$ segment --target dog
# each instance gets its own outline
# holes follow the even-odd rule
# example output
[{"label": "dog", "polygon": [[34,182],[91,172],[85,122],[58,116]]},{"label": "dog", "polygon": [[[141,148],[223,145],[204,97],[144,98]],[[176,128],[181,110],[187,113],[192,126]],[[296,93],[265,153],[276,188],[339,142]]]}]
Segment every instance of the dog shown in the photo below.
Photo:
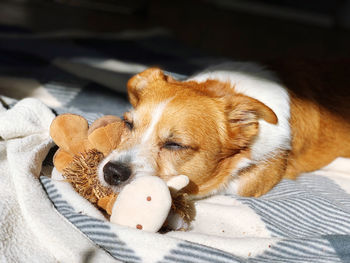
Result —
[{"label": "dog", "polygon": [[[297,70],[286,67],[276,66],[277,73],[253,63],[230,63],[210,68],[183,81],[176,80],[158,68],[150,68],[132,77],[127,84],[129,99],[134,109],[124,114],[124,129],[119,147],[103,160],[98,169],[100,181],[117,191],[134,178],[144,175],[155,175],[167,180],[173,176],[183,174],[189,176],[190,182],[185,190],[192,198],[201,198],[216,194],[232,193],[249,197],[258,197],[268,192],[283,178],[295,179],[299,174],[316,170],[326,165],[339,156],[350,157],[350,89],[341,89],[340,82],[332,82],[332,73],[316,76],[308,72],[300,65]],[[319,80],[318,76],[327,77],[326,81]]]}]

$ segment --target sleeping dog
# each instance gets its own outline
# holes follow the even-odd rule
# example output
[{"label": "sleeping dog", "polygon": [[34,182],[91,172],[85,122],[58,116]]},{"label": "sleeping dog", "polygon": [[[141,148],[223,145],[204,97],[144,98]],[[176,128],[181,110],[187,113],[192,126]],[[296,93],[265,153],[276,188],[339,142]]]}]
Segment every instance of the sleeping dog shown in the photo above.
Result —
[{"label": "sleeping dog", "polygon": [[159,68],[151,68],[131,78],[128,83],[128,93],[133,109],[124,116],[125,127],[120,146],[103,160],[98,170],[101,182],[113,187],[116,191],[135,178],[144,175],[155,175],[167,180],[173,176],[183,174],[189,177],[190,183],[186,189],[187,193],[196,198],[217,194],[234,193],[244,196],[258,197],[266,193],[283,178],[295,178],[300,173],[313,171],[326,165],[339,156],[350,157],[350,124],[348,119],[350,115],[350,92],[342,90],[329,79],[326,83],[315,79],[301,67],[299,73],[292,75],[280,68],[279,76],[253,63],[231,63],[208,69],[184,81],[178,81],[166,75]]}]

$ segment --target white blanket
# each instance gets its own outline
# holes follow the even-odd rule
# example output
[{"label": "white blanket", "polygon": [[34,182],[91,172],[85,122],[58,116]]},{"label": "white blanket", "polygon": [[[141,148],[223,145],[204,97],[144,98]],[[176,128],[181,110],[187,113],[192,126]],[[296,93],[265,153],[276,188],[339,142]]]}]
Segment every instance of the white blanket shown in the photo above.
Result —
[{"label": "white blanket", "polygon": [[7,111],[1,107],[0,117],[0,166],[0,262],[86,262],[87,257],[105,262],[116,262],[113,258],[104,251],[100,249],[77,229],[72,226],[63,216],[59,214],[52,204],[38,179],[41,169],[41,165],[52,144],[48,130],[54,115],[44,104],[37,100],[31,99],[22,100],[12,109]]},{"label": "white blanket", "polygon": [[268,194],[258,199],[233,196],[217,196],[196,202],[196,217],[189,232],[171,232],[166,234],[150,233],[111,224],[89,203],[74,192],[69,185],[49,178],[50,171],[42,170],[42,163],[52,144],[48,131],[51,122],[54,116],[45,105],[35,99],[24,99],[10,110],[0,109],[0,196],[0,262],[171,262],[346,262],[350,258],[348,245],[350,238],[350,192],[349,160],[340,159],[328,167],[311,175],[303,175],[297,181],[284,180]]}]

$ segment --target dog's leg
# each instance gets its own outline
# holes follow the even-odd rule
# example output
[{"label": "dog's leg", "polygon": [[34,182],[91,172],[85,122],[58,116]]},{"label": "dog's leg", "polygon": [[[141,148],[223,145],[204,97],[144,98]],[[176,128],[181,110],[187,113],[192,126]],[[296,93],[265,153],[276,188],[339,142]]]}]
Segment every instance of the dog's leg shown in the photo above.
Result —
[{"label": "dog's leg", "polygon": [[[338,128],[338,133],[335,131],[326,131],[330,134],[333,134],[334,138],[322,138],[304,147],[299,151],[292,151],[288,157],[288,161],[286,171],[284,177],[290,179],[296,179],[299,174],[304,173],[311,172],[319,169],[327,165],[332,162],[335,158],[339,157],[343,157],[350,158],[350,140],[349,138],[350,130],[344,133],[340,133]],[[309,143],[312,140],[308,140]]]},{"label": "dog's leg", "polygon": [[287,161],[288,156],[288,152],[281,152],[275,155],[276,156],[265,161],[261,162],[246,169],[241,171],[239,175],[238,188],[238,194],[242,196],[251,197],[259,197],[266,193],[274,187],[282,178],[285,172]]},{"label": "dog's leg", "polygon": [[314,171],[320,169],[325,166],[332,162],[336,157],[345,157],[349,158],[349,155],[342,155],[335,153],[332,155],[323,155],[319,152],[315,151],[315,154],[307,152],[303,154],[299,154],[298,156],[291,154],[289,158],[288,157],[288,162],[284,178],[292,179],[296,179],[301,173],[305,173]]}]

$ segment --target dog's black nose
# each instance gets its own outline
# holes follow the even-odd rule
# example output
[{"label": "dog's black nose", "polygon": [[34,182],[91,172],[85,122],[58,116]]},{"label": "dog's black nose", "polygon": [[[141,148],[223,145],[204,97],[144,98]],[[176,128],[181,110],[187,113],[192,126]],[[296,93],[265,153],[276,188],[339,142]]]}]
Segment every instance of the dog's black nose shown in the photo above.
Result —
[{"label": "dog's black nose", "polygon": [[108,184],[113,185],[118,185],[125,181],[129,179],[131,172],[130,166],[124,163],[120,162],[108,162],[103,166],[104,179]]}]

